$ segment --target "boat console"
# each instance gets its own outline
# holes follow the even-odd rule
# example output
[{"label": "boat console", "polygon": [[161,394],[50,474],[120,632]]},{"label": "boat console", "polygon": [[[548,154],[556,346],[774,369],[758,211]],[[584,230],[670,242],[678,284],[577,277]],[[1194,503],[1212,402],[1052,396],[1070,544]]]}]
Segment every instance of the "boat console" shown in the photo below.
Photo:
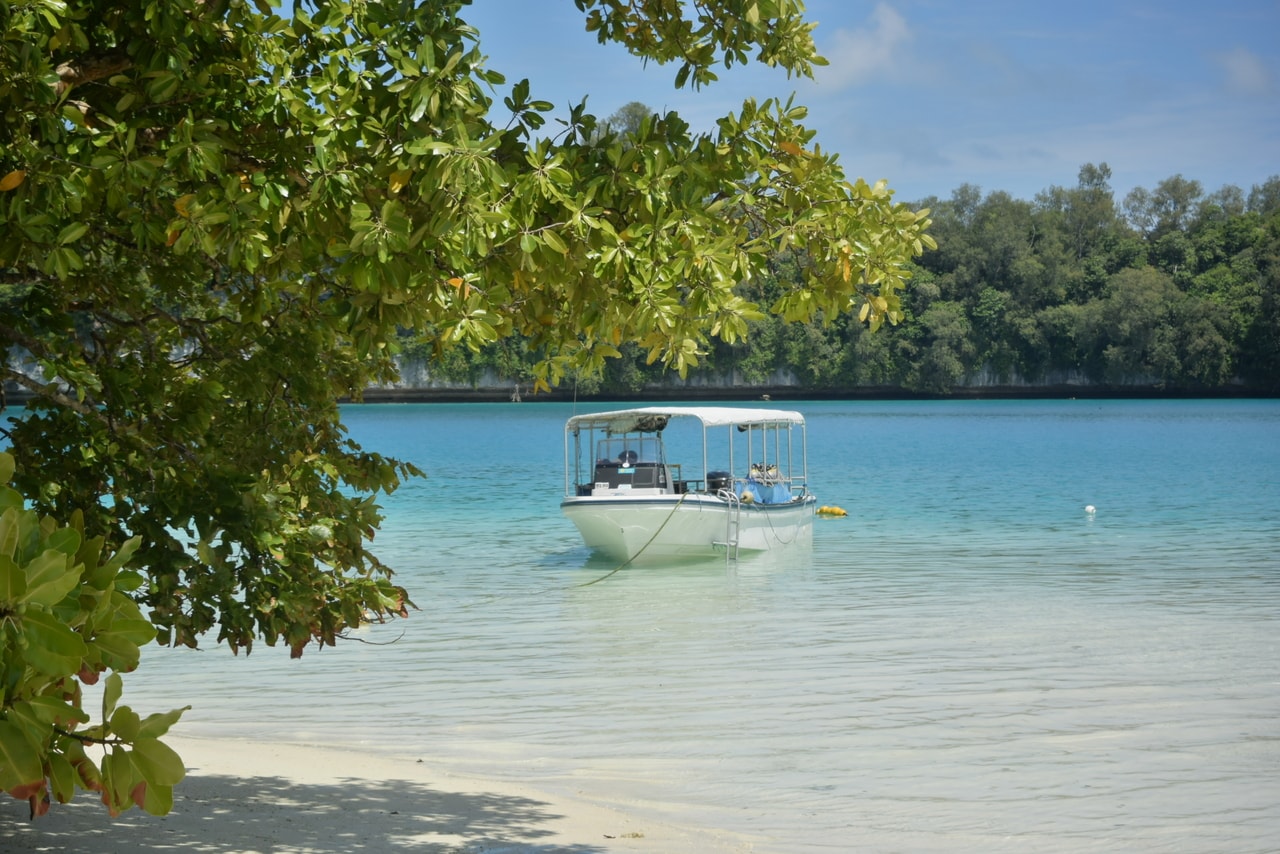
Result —
[{"label": "boat console", "polygon": [[[601,459],[596,461],[594,472],[594,494],[610,494],[608,490],[639,489],[655,489],[665,492],[669,482],[666,466],[655,462],[635,462],[628,466],[617,460]],[[601,493],[602,486],[606,492]]]}]

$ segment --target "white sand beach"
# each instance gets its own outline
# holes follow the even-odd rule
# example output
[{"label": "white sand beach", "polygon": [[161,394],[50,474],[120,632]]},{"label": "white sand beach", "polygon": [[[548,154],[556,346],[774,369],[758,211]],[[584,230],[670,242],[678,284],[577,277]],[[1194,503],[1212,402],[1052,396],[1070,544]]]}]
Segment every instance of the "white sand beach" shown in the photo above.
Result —
[{"label": "white sand beach", "polygon": [[637,818],[625,811],[534,791],[513,783],[475,779],[442,772],[427,761],[298,745],[173,737],[168,740],[188,764],[188,778],[176,789],[174,808],[168,816],[156,817],[133,810],[113,820],[90,792],[65,805],[54,804],[48,815],[29,823],[26,804],[9,798],[0,814],[0,851],[124,854],[128,852],[271,852],[275,854],[400,851],[469,854],[656,852],[745,852],[753,850],[750,841],[724,832],[666,826]]}]

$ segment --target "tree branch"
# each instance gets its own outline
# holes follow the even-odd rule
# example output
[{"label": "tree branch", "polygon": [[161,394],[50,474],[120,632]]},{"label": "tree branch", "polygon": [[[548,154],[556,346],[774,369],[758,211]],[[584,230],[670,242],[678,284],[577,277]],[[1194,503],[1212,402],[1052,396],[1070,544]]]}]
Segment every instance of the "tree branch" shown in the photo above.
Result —
[{"label": "tree branch", "polygon": [[129,744],[118,737],[102,738],[97,738],[70,731],[55,725],[51,727],[53,732],[59,735],[73,739],[87,745],[120,746],[128,746]]},{"label": "tree branch", "polygon": [[82,402],[54,389],[50,383],[42,383],[25,374],[6,366],[1,369],[4,377],[11,380],[30,391],[37,396],[44,398],[71,409],[79,414],[97,419],[103,423],[108,423],[96,408],[86,403]]},{"label": "tree branch", "polygon": [[60,97],[73,86],[106,78],[133,67],[133,59],[124,53],[111,53],[60,64],[55,70],[59,80],[55,87],[55,91]]}]

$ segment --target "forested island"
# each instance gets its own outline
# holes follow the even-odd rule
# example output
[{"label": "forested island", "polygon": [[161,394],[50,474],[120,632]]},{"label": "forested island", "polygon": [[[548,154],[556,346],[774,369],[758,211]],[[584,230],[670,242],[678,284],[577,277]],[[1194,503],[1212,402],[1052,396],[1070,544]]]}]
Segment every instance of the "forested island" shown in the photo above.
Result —
[{"label": "forested island", "polygon": [[[599,377],[582,377],[556,390],[556,396],[632,398],[689,395],[731,397],[766,393],[772,396],[1070,395],[1273,395],[1280,391],[1280,176],[1274,176],[1246,191],[1232,185],[1208,193],[1198,181],[1176,176],[1116,199],[1107,164],[1082,166],[1075,187],[1051,186],[1029,201],[963,184],[946,199],[926,198],[911,207],[931,209],[937,249],[922,254],[903,299],[904,321],[872,333],[852,315],[791,324],[774,315],[751,323],[747,339],[731,345],[717,341],[682,381],[660,363],[648,364],[644,349],[624,342]],[[370,391],[369,399],[528,398],[535,356],[523,338],[513,337],[475,351],[460,347],[433,354],[426,336],[405,346],[402,383]],[[795,257],[774,257],[768,276],[741,285],[742,295],[767,307],[795,283],[799,274]]]}]

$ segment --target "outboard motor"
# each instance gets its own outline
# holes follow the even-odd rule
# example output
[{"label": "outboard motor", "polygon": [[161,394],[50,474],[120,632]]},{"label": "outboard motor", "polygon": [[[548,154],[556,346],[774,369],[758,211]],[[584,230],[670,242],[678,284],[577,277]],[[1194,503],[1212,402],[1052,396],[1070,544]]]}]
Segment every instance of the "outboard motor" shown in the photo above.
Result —
[{"label": "outboard motor", "polygon": [[731,489],[733,484],[732,473],[725,471],[711,471],[707,473],[707,489],[712,492]]}]

